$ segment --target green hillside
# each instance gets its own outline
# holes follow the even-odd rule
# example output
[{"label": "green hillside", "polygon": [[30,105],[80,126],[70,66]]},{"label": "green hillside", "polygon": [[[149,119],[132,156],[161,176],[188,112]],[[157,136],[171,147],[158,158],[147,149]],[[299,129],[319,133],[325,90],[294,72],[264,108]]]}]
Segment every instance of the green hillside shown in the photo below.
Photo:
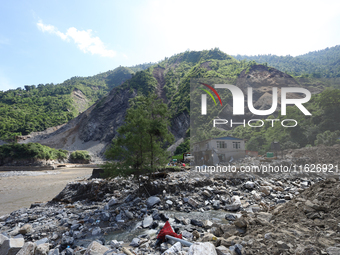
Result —
[{"label": "green hillside", "polygon": [[[122,67],[90,77],[74,77],[60,84],[55,85],[51,84],[32,86],[27,86],[23,89],[12,90],[0,93],[0,139],[10,138],[16,135],[25,135],[35,131],[40,131],[53,126],[67,122],[79,114],[79,110],[72,95],[75,90],[81,91],[89,106],[99,100],[103,100],[105,96],[112,88],[117,87],[113,92],[118,93],[127,89],[134,90],[141,94],[156,93],[168,105],[172,119],[190,112],[190,78],[220,78],[231,84],[235,84],[238,77],[243,70],[249,70],[256,65],[256,61],[262,62],[259,55],[257,60],[244,58],[238,60],[216,48],[211,50],[197,51],[187,51],[165,59],[156,64],[143,64],[128,68]],[[264,56],[262,59],[272,60],[267,64],[287,72],[295,70],[295,79],[301,86],[314,87],[320,91],[325,87],[334,87],[319,94],[313,96],[307,107],[314,115],[310,118],[305,118],[293,109],[288,110],[288,114],[285,118],[293,118],[299,122],[299,126],[293,129],[283,129],[279,126],[274,128],[266,127],[260,130],[247,128],[237,128],[227,132],[231,135],[249,140],[248,149],[257,149],[265,152],[274,138],[283,143],[285,148],[292,148],[324,143],[334,138],[339,129],[340,120],[336,116],[335,112],[338,108],[338,98],[331,95],[340,95],[337,80],[335,73],[337,62],[330,55],[338,51],[340,47],[334,47],[326,50],[306,54],[295,58],[291,57]],[[326,70],[334,78],[319,78],[314,70]],[[230,93],[220,93],[224,103],[230,97]],[[222,133],[217,130],[205,130],[217,136]],[[188,129],[185,145],[189,144],[189,131]],[[188,148],[182,148],[185,152]]]},{"label": "green hillside", "polygon": [[164,90],[165,92],[164,99],[167,103],[173,117],[180,114],[185,111],[189,114],[190,104],[190,78],[200,78],[219,77],[231,82],[235,82],[241,71],[249,67],[252,64],[245,61],[239,61],[216,48],[211,50],[197,51],[187,51],[183,53],[175,55],[162,61],[157,64],[150,67],[143,71],[137,72],[131,79],[126,81],[121,87],[121,89],[128,88],[135,89],[146,96],[149,93],[155,93],[157,89],[157,81],[154,74],[159,70],[164,74]]},{"label": "green hillside", "polygon": [[79,108],[77,103],[72,94],[76,90],[80,91],[83,96],[83,104],[82,108],[86,109],[105,95],[113,88],[121,84],[128,79],[135,73],[133,70],[139,71],[150,66],[152,63],[139,65],[129,68],[125,67],[121,67],[90,77],[73,77],[60,84],[52,84],[26,85],[22,88],[18,88],[14,90],[0,91],[0,140],[12,139],[18,135],[26,135],[32,132],[45,130],[46,128],[51,127],[65,123],[77,116],[79,113]]},{"label": "green hillside", "polygon": [[340,45],[329,48],[324,49],[318,51],[310,52],[306,54],[293,57],[289,55],[285,56],[267,55],[261,55],[253,56],[239,55],[235,56],[236,59],[241,60],[254,61],[261,64],[267,64],[283,72],[286,72],[295,76],[308,76],[318,78],[340,78]]}]

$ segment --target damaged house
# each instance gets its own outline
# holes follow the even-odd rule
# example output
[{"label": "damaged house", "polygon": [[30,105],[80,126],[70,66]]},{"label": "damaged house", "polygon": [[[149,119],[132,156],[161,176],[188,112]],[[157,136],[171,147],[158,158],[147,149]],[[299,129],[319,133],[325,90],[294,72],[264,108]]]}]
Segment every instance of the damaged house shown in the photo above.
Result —
[{"label": "damaged house", "polygon": [[195,159],[195,164],[200,165],[213,165],[218,164],[222,162],[229,162],[246,156],[245,147],[245,143],[243,139],[233,137],[229,136],[224,136],[226,137],[222,137],[209,139],[199,142],[193,144],[192,153]]}]

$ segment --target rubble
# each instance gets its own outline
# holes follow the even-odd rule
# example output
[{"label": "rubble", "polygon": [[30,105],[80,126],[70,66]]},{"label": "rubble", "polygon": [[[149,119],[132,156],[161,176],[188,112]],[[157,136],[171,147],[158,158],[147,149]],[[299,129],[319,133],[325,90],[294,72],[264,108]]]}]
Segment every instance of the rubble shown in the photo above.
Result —
[{"label": "rubble", "polygon": [[[198,254],[203,246],[206,251],[211,248],[211,254],[333,254],[339,251],[340,231],[340,187],[339,176],[316,175],[310,176],[302,176],[291,174],[277,174],[266,176],[239,172],[234,174],[201,174],[191,170],[187,171],[171,173],[165,178],[152,180],[149,184],[144,182],[140,188],[133,180],[118,178],[109,181],[97,179],[69,183],[57,197],[48,203],[35,204],[28,208],[24,208],[0,217],[0,254],[10,254],[10,250],[19,255],[30,254],[145,254]],[[160,246],[155,246],[157,233],[168,219],[175,233],[182,234],[183,239],[190,242],[197,242],[189,248],[168,240]],[[130,238],[119,239],[115,232],[133,234]]]}]

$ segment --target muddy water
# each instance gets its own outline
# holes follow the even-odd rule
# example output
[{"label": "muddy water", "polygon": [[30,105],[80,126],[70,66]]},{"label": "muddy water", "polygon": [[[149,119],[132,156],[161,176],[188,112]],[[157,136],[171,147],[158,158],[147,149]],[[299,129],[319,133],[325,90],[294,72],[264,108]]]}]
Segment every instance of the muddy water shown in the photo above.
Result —
[{"label": "muddy water", "polygon": [[[65,187],[68,182],[80,179],[88,178],[92,173],[93,168],[63,168],[52,171],[38,171],[39,175],[35,174],[29,175],[12,175],[8,176],[10,172],[0,171],[0,216],[6,214],[24,207],[29,208],[32,203],[37,202],[46,202],[54,198]],[[20,172],[20,167],[16,170]]]}]

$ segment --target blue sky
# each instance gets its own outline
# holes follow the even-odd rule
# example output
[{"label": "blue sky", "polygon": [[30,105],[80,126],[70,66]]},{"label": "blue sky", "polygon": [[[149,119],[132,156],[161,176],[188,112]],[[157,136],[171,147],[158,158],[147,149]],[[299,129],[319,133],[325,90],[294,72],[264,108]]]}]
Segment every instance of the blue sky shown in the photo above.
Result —
[{"label": "blue sky", "polygon": [[218,47],[223,51],[232,55],[240,54],[249,55],[265,54],[288,55],[294,56],[340,44],[340,1],[228,1],[224,0],[194,1],[177,0],[103,1],[63,1],[52,0],[46,1],[18,1],[2,1],[0,11],[0,90],[14,89],[27,85],[52,83],[56,84],[75,76],[90,76],[116,68],[120,65],[129,66],[142,63],[155,62],[187,50],[200,50]]}]

